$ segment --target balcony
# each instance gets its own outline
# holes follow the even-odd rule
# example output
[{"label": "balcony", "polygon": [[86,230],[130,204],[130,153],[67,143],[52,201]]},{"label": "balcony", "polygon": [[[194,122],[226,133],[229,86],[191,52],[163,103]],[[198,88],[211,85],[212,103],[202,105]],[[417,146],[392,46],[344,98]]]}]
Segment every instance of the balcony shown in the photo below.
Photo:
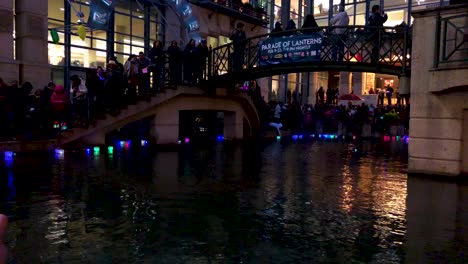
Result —
[{"label": "balcony", "polygon": [[250,4],[246,3],[246,5],[239,0],[189,0],[190,3],[215,11],[228,16],[237,18],[242,20],[248,23],[259,25],[268,25],[269,19],[266,9],[262,7],[254,7]]}]

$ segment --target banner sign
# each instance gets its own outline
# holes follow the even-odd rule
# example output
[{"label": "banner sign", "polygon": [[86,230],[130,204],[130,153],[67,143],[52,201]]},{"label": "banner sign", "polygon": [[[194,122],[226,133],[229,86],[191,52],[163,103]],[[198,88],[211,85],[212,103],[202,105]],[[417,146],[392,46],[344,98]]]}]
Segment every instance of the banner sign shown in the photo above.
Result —
[{"label": "banner sign", "polygon": [[298,62],[315,61],[320,61],[320,52],[323,40],[323,35],[316,33],[304,35],[294,35],[286,37],[269,37],[262,42],[259,47],[259,65],[262,66],[274,64]]},{"label": "banner sign", "polygon": [[108,30],[109,22],[114,6],[116,1],[108,0],[92,0],[90,4],[90,10],[88,22],[88,26],[94,29]]}]

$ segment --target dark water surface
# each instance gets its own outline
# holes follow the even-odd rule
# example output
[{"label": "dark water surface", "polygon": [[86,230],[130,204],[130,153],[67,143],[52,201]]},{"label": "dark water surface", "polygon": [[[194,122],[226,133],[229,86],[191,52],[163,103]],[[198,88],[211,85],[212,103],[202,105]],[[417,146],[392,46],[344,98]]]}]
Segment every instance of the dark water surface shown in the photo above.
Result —
[{"label": "dark water surface", "polygon": [[11,223],[7,236],[10,263],[405,263],[468,263],[468,186],[411,178],[406,175],[407,146],[401,143],[371,144],[367,142],[358,145],[333,142],[276,143],[233,145],[227,143],[204,147],[182,146],[178,151],[150,153],[144,149],[129,151],[116,149],[113,154],[87,155],[83,153],[65,153],[65,159],[58,159],[53,155],[15,156],[12,164],[2,161],[0,173],[0,211],[9,215]]}]

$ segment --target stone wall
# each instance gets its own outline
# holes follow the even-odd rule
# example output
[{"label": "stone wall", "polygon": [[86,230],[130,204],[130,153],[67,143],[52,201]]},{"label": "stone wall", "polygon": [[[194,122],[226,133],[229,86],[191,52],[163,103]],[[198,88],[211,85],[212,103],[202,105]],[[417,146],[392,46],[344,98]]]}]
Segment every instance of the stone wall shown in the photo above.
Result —
[{"label": "stone wall", "polygon": [[461,158],[467,155],[468,148],[463,147],[464,141],[463,134],[468,130],[468,124],[463,122],[464,110],[468,109],[468,64],[447,68],[434,67],[436,37],[435,33],[437,24],[436,19],[438,15],[442,17],[467,14],[468,5],[437,8],[439,9],[425,10],[413,13],[415,19],[413,29],[413,47],[412,60],[411,91],[410,131],[409,158],[409,173],[438,174],[452,176],[460,175],[468,166],[466,165],[467,159]]},{"label": "stone wall", "polygon": [[[2,48],[0,48],[0,78],[2,78],[8,83],[16,79],[21,83],[28,81],[32,83],[34,88],[42,88],[47,82],[49,78],[48,52],[47,45],[47,20],[48,0],[42,0],[30,1],[28,0],[0,0],[0,41]],[[16,42],[13,42],[13,30],[16,34]],[[17,23],[14,29],[14,19]],[[13,17],[13,10],[15,10],[15,17]],[[13,53],[16,52],[16,57]]]}]

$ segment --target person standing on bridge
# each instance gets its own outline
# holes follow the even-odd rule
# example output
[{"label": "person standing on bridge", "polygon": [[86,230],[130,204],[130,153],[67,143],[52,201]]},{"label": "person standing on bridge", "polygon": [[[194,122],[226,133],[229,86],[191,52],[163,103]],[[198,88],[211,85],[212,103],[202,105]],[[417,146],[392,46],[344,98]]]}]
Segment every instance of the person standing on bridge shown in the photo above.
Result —
[{"label": "person standing on bridge", "polygon": [[368,22],[370,37],[371,41],[373,41],[372,55],[371,57],[372,63],[378,63],[379,61],[379,57],[381,42],[381,35],[383,24],[387,21],[388,17],[385,13],[382,15],[380,10],[380,6],[375,4],[372,8],[372,15],[369,17]]},{"label": "person standing on bridge", "polygon": [[230,38],[233,42],[233,47],[234,49],[232,61],[233,61],[233,70],[236,72],[241,70],[244,63],[244,50],[246,46],[246,44],[245,40],[247,39],[246,34],[244,30],[244,25],[242,22],[238,22],[236,26],[236,30],[231,34]]},{"label": "person standing on bridge", "polygon": [[318,29],[318,25],[313,15],[311,14],[309,14],[305,17],[301,32],[304,34],[308,34],[320,32],[323,30],[319,28]]},{"label": "person standing on bridge", "polygon": [[331,26],[334,27],[332,31],[334,35],[334,42],[332,54],[332,59],[335,61],[342,61],[344,56],[344,48],[346,40],[346,34],[347,28],[342,28],[349,25],[349,18],[347,13],[343,5],[340,5],[339,13],[334,16],[330,21]]}]

